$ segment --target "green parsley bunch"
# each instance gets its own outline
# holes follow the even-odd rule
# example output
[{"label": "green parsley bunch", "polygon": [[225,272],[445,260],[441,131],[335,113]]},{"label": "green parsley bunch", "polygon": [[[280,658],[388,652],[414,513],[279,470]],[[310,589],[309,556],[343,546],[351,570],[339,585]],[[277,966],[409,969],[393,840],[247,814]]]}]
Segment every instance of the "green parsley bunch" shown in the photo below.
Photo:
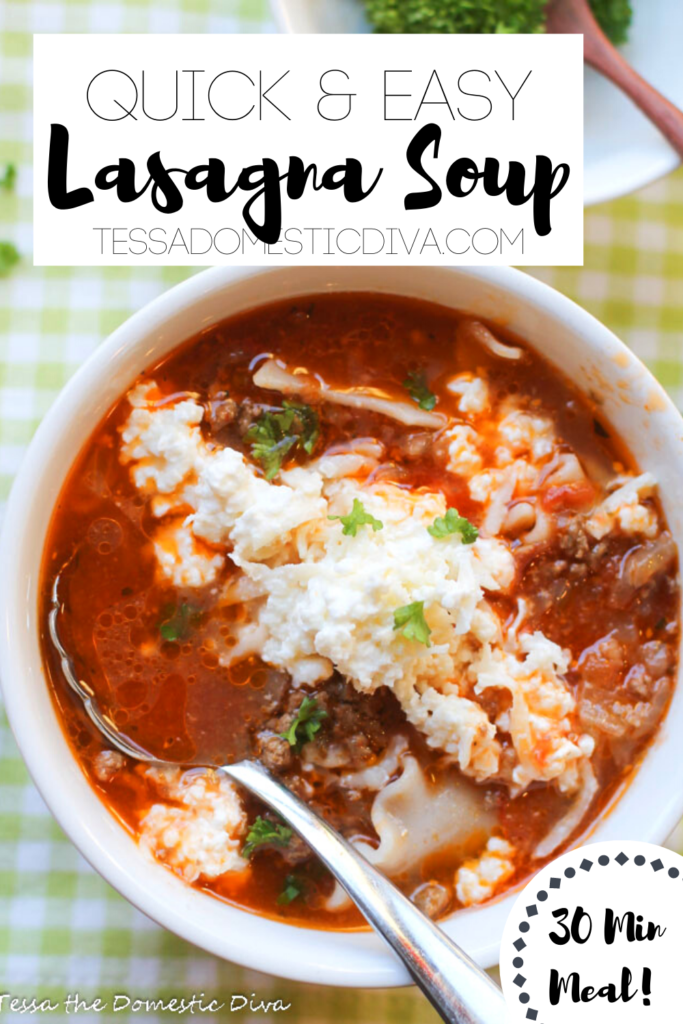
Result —
[{"label": "green parsley bunch", "polygon": [[[546,0],[365,0],[369,20],[376,31],[384,33],[536,33],[544,31]],[[632,16],[630,0],[589,0],[599,23],[610,39],[617,44],[623,43],[626,39]]]}]

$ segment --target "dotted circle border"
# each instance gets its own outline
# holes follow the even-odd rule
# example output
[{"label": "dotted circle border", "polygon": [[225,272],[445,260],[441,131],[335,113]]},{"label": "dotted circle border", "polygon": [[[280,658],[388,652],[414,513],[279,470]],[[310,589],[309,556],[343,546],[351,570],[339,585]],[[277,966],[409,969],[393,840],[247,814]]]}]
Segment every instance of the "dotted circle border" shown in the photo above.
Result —
[{"label": "dotted circle border", "polygon": [[[526,945],[523,936],[530,931],[532,919],[538,916],[539,911],[536,902],[526,906],[527,919],[522,920],[518,927],[522,935],[512,944],[516,952],[512,959],[512,965],[518,972],[512,979],[512,983],[522,990],[528,980],[518,971],[525,965],[521,954]],[[621,852],[611,859],[607,854],[601,854],[594,861],[584,856],[578,870],[588,873],[596,864],[601,867],[607,867],[613,860],[622,868],[630,859],[625,853]],[[658,857],[649,863],[655,874],[665,869],[666,864]],[[548,880],[548,889],[557,890],[561,888],[562,878],[553,876]],[[569,865],[562,873],[565,879],[570,881],[577,876],[577,869]],[[647,858],[640,853],[633,857],[633,864],[637,867],[646,866]],[[525,1006],[533,999],[528,991],[521,991],[517,999]],[[678,868],[672,865],[667,871],[667,877],[676,880],[682,875]],[[525,1017],[531,1021],[538,1021],[538,1010],[528,1006]],[[543,903],[549,899],[549,892],[545,889],[540,889],[537,893],[537,901]]]}]

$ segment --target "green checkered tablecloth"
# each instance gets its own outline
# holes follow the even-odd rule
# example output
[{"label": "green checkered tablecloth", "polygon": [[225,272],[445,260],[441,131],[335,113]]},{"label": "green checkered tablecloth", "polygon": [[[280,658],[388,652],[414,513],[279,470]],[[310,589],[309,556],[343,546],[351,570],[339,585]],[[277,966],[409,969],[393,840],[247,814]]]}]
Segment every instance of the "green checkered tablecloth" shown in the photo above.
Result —
[{"label": "green checkered tablecloth", "polygon": [[[289,1002],[292,1009],[276,1018],[303,1024],[365,1024],[432,1022],[436,1017],[415,991],[355,992],[293,985],[242,970],[200,952],[154,925],[113,892],[81,859],[50,816],[30,782],[0,710],[0,991],[62,1002],[68,993],[110,1001],[114,992],[149,999],[202,993],[229,1004],[232,992]],[[272,30],[264,0],[35,0],[0,0],[0,165],[13,160],[20,170],[14,193],[0,192],[0,238],[14,241],[24,255],[21,264],[0,283],[0,501],[5,499],[33,430],[68,377],[106,335],[133,312],[190,272],[179,269],[32,269],[31,264],[31,33],[37,31],[235,32]],[[582,269],[542,269],[536,273],[593,312],[632,346],[683,406],[683,171],[636,195],[589,211],[586,217],[586,266]],[[154,1021],[174,1017],[163,1013],[134,1014],[126,1012],[79,1013],[81,1021]],[[274,1017],[256,1012],[229,1016],[261,1023]],[[7,1012],[6,1005],[0,1012],[8,1020],[25,1021],[29,1015]],[[63,1005],[48,1018],[66,1019]]]}]

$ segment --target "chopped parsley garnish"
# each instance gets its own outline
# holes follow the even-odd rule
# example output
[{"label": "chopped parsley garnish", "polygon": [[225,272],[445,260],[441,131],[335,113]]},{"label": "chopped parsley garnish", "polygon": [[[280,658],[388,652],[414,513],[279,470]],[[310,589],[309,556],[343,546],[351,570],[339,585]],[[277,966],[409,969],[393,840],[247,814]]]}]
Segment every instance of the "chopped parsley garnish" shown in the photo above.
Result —
[{"label": "chopped parsley garnish", "polygon": [[366,525],[370,525],[375,533],[383,528],[383,523],[368,513],[367,513],[360,499],[354,498],[352,509],[348,515],[344,516],[338,516],[334,515],[328,516],[328,520],[339,520],[343,525],[342,533],[345,535],[355,537],[359,527]]},{"label": "chopped parsley garnish", "polygon": [[435,394],[430,391],[427,385],[425,374],[415,371],[411,371],[403,382],[403,387],[407,389],[412,399],[418,404],[420,408],[426,411],[430,411],[434,409],[437,400]]},{"label": "chopped parsley garnish", "polygon": [[320,729],[323,721],[327,716],[327,712],[318,706],[317,699],[305,696],[292,723],[287,731],[281,734],[281,738],[286,740],[290,746],[299,749],[307,742],[311,742]]},{"label": "chopped parsley garnish", "polygon": [[4,172],[0,176],[0,188],[10,191],[13,189],[16,181],[16,165],[13,163],[8,163],[5,168]]},{"label": "chopped parsley garnish", "polygon": [[455,508],[448,508],[445,517],[437,517],[427,529],[431,536],[437,539],[442,539],[454,534],[459,534],[464,544],[471,544],[475,542],[478,536],[478,528],[464,517],[460,516]]},{"label": "chopped parsley garnish", "polygon": [[399,631],[407,640],[415,640],[428,647],[432,644],[429,639],[431,631],[424,617],[424,601],[416,601],[394,610],[394,630]]},{"label": "chopped parsley garnish", "polygon": [[317,413],[309,406],[284,400],[282,410],[275,412],[265,411],[254,424],[249,428],[244,436],[244,440],[251,444],[251,456],[262,465],[266,479],[271,480],[276,476],[290,450],[299,445],[308,455],[313,452],[319,436],[319,419]]},{"label": "chopped parsley garnish", "polygon": [[594,430],[597,435],[603,438],[609,438],[610,434],[600,421],[596,418],[594,418],[593,421]]},{"label": "chopped parsley garnish", "polygon": [[277,899],[278,905],[289,905],[296,899],[303,894],[305,887],[303,881],[296,876],[291,874],[286,876],[283,888]]},{"label": "chopped parsley garnish", "polygon": [[291,828],[279,822],[275,822],[258,816],[250,827],[242,851],[243,858],[249,858],[256,849],[264,845],[270,845],[285,847],[289,844],[293,833]]},{"label": "chopped parsley garnish", "polygon": [[14,244],[10,242],[0,242],[0,276],[8,273],[20,260],[20,253]]},{"label": "chopped parsley garnish", "polygon": [[175,642],[186,638],[192,626],[196,625],[201,617],[201,610],[187,603],[183,603],[179,606],[169,605],[164,608],[164,618],[159,625],[159,632],[164,641]]}]

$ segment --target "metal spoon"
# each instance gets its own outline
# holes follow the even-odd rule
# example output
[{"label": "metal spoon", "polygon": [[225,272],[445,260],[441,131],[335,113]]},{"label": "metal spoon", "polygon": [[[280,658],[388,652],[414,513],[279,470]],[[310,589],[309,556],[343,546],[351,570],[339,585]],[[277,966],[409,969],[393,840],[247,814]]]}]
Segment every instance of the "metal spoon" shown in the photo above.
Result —
[{"label": "metal spoon", "polygon": [[[400,958],[411,976],[443,1019],[451,1024],[504,1024],[505,1006],[501,990],[472,959],[362,856],[357,850],[256,760],[245,760],[232,765],[208,765],[202,766],[224,772],[279,814],[304,840],[342,885],[368,921]],[[87,683],[77,677],[71,660],[60,640],[57,624],[60,608],[57,577],[54,585],[48,623],[50,638],[60,658],[62,672],[73,691],[79,696],[91,721],[112,746],[133,760],[178,766],[173,762],[156,758],[121,733],[113,720],[100,709],[95,693]]]}]

